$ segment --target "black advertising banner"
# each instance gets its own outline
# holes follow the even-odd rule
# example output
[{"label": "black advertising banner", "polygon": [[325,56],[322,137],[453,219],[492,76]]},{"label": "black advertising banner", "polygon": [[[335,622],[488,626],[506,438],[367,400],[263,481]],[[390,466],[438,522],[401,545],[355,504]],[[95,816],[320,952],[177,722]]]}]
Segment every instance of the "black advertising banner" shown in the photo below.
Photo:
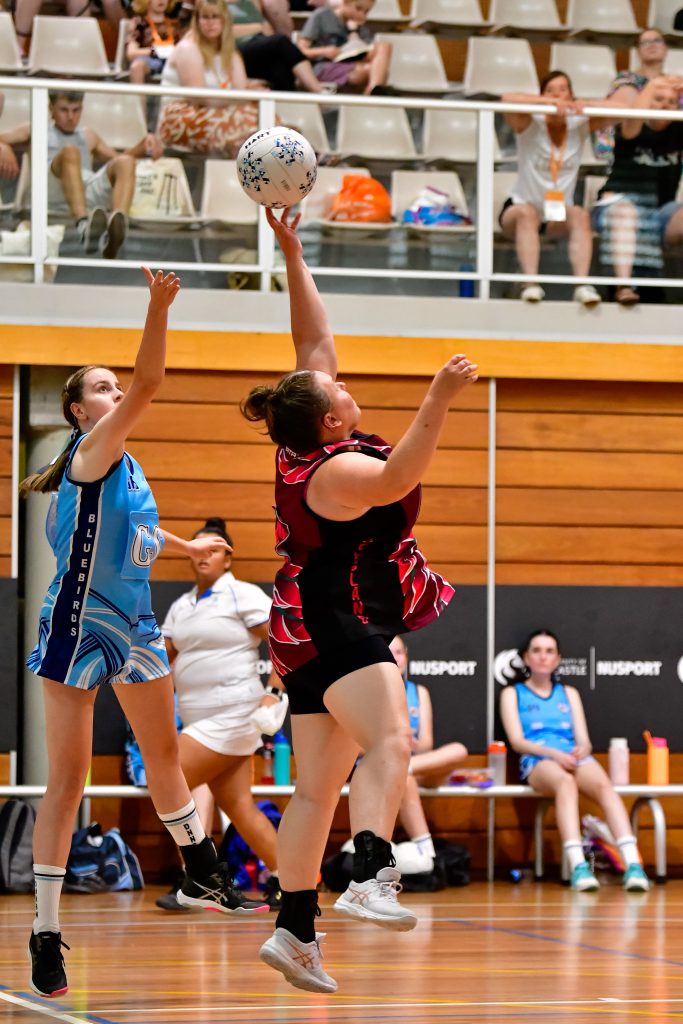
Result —
[{"label": "black advertising banner", "polygon": [[496,690],[510,677],[510,666],[517,649],[533,629],[546,628],[558,635],[563,659],[559,672],[561,680],[576,687],[582,696],[593,747],[600,752],[607,749],[611,736],[625,736],[632,751],[644,751],[643,729],[667,738],[671,750],[683,751],[683,589],[673,588],[497,586],[496,594]]},{"label": "black advertising banner", "polygon": [[[611,736],[626,736],[632,751],[644,751],[643,729],[667,738],[671,750],[683,749],[683,589],[669,588],[498,586],[496,590],[496,701],[500,687],[510,676],[510,666],[519,646],[533,628],[548,628],[559,636],[564,659],[559,671],[562,679],[578,688],[583,700],[594,749],[606,751]],[[458,739],[474,754],[486,750],[486,587],[463,585],[442,617],[422,631],[407,635],[410,679],[428,687],[433,701],[435,746]],[[126,726],[113,695],[105,687],[96,702],[94,753],[111,754],[122,752]],[[153,608],[161,624],[172,601],[192,585],[185,581],[152,583]],[[14,671],[6,662],[1,668],[3,709],[15,706]],[[16,715],[1,715],[0,738],[8,731],[11,749]],[[8,644],[4,650],[16,650],[16,626],[4,621]],[[270,668],[264,649],[259,668],[265,681]],[[10,597],[4,607],[16,607],[16,601]]]},{"label": "black advertising banner", "polygon": [[0,648],[2,655],[0,662],[0,751],[5,752],[17,749],[18,697],[18,604],[17,581],[10,578],[0,578],[0,606],[4,610],[0,620]]},{"label": "black advertising banner", "polygon": [[[484,587],[464,586],[457,588],[455,598],[439,620],[420,632],[406,635],[409,652],[409,674],[411,679],[428,687],[432,698],[434,714],[434,737],[436,746],[454,740],[462,741],[473,753],[485,748],[486,667],[485,662],[485,606],[486,592]],[[125,740],[125,721],[111,688],[103,688],[96,701],[93,750],[95,754],[117,754],[122,752]],[[191,587],[190,582],[152,582],[152,603],[158,622],[162,623],[172,602]],[[263,657],[259,666],[264,682],[271,669],[263,644]],[[272,584],[260,584],[266,592],[272,593]]]},{"label": "black advertising banner", "polygon": [[404,635],[409,657],[409,678],[429,689],[433,707],[434,733],[434,746],[459,740],[473,753],[483,751],[486,740],[486,588],[482,586],[456,586],[455,598],[439,619],[421,631]]}]

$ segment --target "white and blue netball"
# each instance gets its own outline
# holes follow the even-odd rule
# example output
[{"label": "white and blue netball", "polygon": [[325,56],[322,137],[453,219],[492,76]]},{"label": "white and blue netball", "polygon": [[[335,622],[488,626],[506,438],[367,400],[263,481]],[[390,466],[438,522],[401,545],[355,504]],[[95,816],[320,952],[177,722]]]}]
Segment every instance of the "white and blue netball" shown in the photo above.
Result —
[{"label": "white and blue netball", "polygon": [[242,188],[251,199],[264,206],[278,209],[293,206],[306,196],[314,186],[317,174],[316,154],[307,139],[295,130],[284,127],[272,127],[255,133],[246,140],[238,152],[236,163],[237,175]]}]

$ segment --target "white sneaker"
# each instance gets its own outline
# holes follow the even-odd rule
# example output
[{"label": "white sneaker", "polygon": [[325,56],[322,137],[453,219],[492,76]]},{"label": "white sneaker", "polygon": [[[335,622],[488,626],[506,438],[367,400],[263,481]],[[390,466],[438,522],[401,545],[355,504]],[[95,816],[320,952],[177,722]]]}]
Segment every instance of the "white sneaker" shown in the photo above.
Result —
[{"label": "white sneaker", "polygon": [[320,943],[326,933],[317,933],[314,942],[303,943],[286,929],[278,927],[273,934],[262,946],[259,952],[260,959],[269,966],[281,972],[289,983],[295,987],[309,991],[330,993],[337,991],[337,983],[323,969],[320,962],[322,957]]},{"label": "white sneaker", "polygon": [[539,303],[544,299],[545,293],[542,287],[537,284],[529,284],[523,288],[520,296],[523,301],[531,303]]},{"label": "white sneaker", "polygon": [[580,285],[575,288],[573,295],[574,300],[586,307],[594,307],[600,304],[602,300],[600,295],[592,285]]},{"label": "white sneaker", "polygon": [[334,909],[351,917],[364,919],[386,928],[399,931],[411,930],[417,923],[417,917],[413,912],[400,905],[397,897],[402,888],[400,884],[400,872],[390,867],[385,867],[378,872],[376,878],[361,882],[351,881],[347,889],[335,902]]}]

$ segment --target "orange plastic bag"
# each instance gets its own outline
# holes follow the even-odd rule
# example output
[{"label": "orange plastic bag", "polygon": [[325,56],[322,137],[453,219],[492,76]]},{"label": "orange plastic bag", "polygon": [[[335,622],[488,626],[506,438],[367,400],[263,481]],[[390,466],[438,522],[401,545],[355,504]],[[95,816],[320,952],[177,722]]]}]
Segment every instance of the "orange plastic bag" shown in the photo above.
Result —
[{"label": "orange plastic bag", "polygon": [[329,220],[341,222],[359,222],[386,223],[391,221],[391,198],[382,184],[368,175],[344,175],[341,189],[333,198]]}]

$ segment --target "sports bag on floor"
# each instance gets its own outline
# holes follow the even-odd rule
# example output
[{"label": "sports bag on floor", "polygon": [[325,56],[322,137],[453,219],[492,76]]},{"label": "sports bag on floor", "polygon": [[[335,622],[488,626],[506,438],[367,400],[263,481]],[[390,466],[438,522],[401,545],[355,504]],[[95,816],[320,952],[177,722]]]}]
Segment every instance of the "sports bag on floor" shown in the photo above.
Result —
[{"label": "sports bag on floor", "polygon": [[32,841],[36,815],[32,806],[25,802],[17,799],[9,799],[0,810],[0,891],[7,893],[12,892],[30,892],[34,890]]}]

